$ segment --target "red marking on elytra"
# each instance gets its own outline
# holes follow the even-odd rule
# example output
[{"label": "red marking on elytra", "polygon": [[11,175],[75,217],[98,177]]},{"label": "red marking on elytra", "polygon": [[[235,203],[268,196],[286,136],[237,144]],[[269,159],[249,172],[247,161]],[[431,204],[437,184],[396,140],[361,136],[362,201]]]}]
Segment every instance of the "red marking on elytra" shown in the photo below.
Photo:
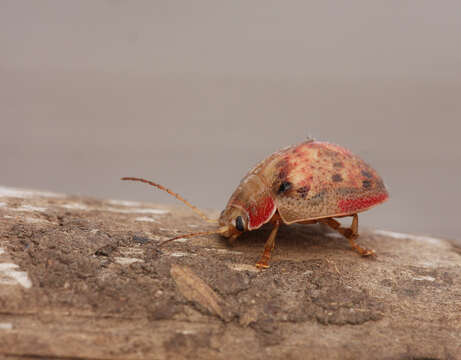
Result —
[{"label": "red marking on elytra", "polygon": [[259,227],[263,224],[267,222],[272,215],[275,207],[274,201],[273,201],[272,197],[268,196],[261,201],[258,205],[258,207],[253,208],[248,211],[249,215],[249,228],[253,229]]},{"label": "red marking on elytra", "polygon": [[380,195],[369,197],[364,197],[356,199],[343,199],[338,202],[338,206],[342,212],[346,213],[350,213],[371,207],[372,206],[382,202],[388,198],[388,194],[380,194]]}]

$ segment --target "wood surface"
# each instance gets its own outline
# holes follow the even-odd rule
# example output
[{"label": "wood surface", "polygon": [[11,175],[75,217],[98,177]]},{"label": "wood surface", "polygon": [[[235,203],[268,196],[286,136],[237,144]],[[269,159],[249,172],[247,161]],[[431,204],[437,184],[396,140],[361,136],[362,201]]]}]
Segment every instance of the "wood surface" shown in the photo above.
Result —
[{"label": "wood surface", "polygon": [[[377,250],[376,259],[362,258],[351,250],[347,241],[325,227],[314,225],[283,226],[278,235],[270,269],[260,271],[253,266],[261,254],[270,229],[266,228],[241,236],[232,248],[220,236],[210,236],[184,241],[178,240],[161,247],[158,242],[183,233],[213,229],[213,225],[203,221],[186,208],[142,203],[100,200],[1,187],[0,192],[0,358],[15,359],[384,359],[461,359],[461,250],[450,242],[436,238],[360,228],[359,244]],[[217,217],[218,212],[208,211],[209,215]]]}]

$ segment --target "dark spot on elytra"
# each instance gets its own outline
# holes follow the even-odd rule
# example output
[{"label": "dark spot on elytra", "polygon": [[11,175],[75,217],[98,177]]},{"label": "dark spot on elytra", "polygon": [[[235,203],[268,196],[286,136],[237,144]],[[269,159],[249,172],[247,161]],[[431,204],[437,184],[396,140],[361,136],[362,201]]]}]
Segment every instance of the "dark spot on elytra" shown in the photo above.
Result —
[{"label": "dark spot on elytra", "polygon": [[313,205],[318,204],[322,202],[327,192],[325,191],[327,190],[321,190],[321,191],[311,198],[309,200]]},{"label": "dark spot on elytra", "polygon": [[289,164],[288,160],[286,159],[288,158],[282,158],[281,160],[277,162],[276,167],[279,168],[283,168],[288,166]]},{"label": "dark spot on elytra", "polygon": [[309,193],[310,187],[308,186],[304,186],[302,187],[301,187],[297,189],[297,193],[301,196],[301,198],[305,199],[308,193]]},{"label": "dark spot on elytra", "polygon": [[288,170],[285,168],[281,170],[278,175],[278,179],[282,180],[283,181],[287,178],[288,174]]},{"label": "dark spot on elytra", "polygon": [[372,178],[373,176],[371,173],[364,170],[361,171],[361,172],[364,177],[368,178]]},{"label": "dark spot on elytra", "polygon": [[290,167],[289,161],[285,158],[284,158],[277,163],[276,167],[280,169],[279,173],[278,174],[278,179],[282,181],[282,182],[285,181],[288,176],[289,170],[289,165]]},{"label": "dark spot on elytra", "polygon": [[287,181],[285,181],[281,183],[279,188],[278,190],[278,194],[282,194],[285,193],[292,188],[292,183]]},{"label": "dark spot on elytra", "polygon": [[318,154],[319,159],[321,157],[327,159],[337,158],[338,157],[338,153],[329,149],[321,148],[323,149],[319,149]]},{"label": "dark spot on elytra", "polygon": [[371,181],[367,180],[363,180],[362,184],[363,188],[367,189],[371,188]]},{"label": "dark spot on elytra", "polygon": [[357,190],[353,188],[347,187],[343,187],[345,188],[340,188],[336,190],[337,194],[339,195],[346,196],[346,197],[357,192]]},{"label": "dark spot on elytra", "polygon": [[339,168],[343,168],[344,166],[343,162],[335,162],[333,165],[334,167]]},{"label": "dark spot on elytra", "polygon": [[332,175],[332,181],[335,182],[341,182],[343,179],[341,175],[339,174],[336,174]]}]

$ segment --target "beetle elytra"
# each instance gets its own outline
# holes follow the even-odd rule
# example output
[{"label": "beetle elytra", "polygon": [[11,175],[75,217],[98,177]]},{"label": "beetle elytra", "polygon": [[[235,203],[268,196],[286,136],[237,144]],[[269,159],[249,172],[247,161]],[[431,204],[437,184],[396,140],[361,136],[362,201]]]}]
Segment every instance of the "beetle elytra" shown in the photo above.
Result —
[{"label": "beetle elytra", "polygon": [[[140,178],[126,177],[121,179],[145,182],[171,194],[191,208],[205,220],[220,224],[215,231],[187,234],[166,241],[218,233],[233,242],[242,232],[255,230],[267,223],[273,224],[273,228],[265,244],[262,256],[256,264],[257,268],[267,268],[278,230],[281,224],[289,225],[295,223],[309,224],[323,223],[337,231],[349,240],[352,248],[362,256],[374,255],[375,251],[363,248],[354,242],[358,237],[358,213],[365,211],[387,200],[388,193],[382,180],[374,169],[357,156],[340,146],[325,142],[309,140],[276,152],[259,163],[248,172],[230,198],[218,220],[209,219],[203,212],[172,191],[156,183]],[[352,225],[345,229],[335,218],[346,217],[352,216]]]}]

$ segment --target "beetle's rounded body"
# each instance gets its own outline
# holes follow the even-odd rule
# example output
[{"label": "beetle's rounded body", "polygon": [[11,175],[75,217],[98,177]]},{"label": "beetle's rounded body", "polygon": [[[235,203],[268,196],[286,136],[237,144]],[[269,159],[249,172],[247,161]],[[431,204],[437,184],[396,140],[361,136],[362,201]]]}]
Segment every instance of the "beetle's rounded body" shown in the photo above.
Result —
[{"label": "beetle's rounded body", "polygon": [[[189,237],[218,233],[232,241],[245,231],[252,231],[269,222],[273,223],[274,227],[266,243],[263,255],[256,267],[267,268],[271,252],[275,245],[275,238],[280,224],[305,223],[310,224],[318,222],[323,223],[338,231],[347,238],[354,249],[363,256],[373,255],[375,251],[362,248],[354,242],[358,235],[358,213],[366,210],[387,200],[388,194],[382,180],[374,169],[361,159],[342,147],[325,142],[309,140],[300,144],[285,148],[267,157],[248,172],[230,198],[218,221],[221,227],[215,231],[196,233],[180,236]],[[141,178],[123,178],[123,180],[133,180],[148,183],[169,193],[185,203],[207,221],[213,221],[179,195],[160,185]],[[353,216],[351,228],[344,228],[333,217]]]},{"label": "beetle's rounded body", "polygon": [[389,197],[381,178],[372,168],[361,159],[342,147],[325,142],[309,140],[300,144],[283,149],[273,154],[256,165],[243,179],[231,197],[225,209],[221,214],[219,221],[222,226],[231,223],[236,213],[240,212],[247,226],[246,230],[254,230],[269,222],[277,211],[284,224],[352,215],[366,210],[373,206],[383,202]]}]

